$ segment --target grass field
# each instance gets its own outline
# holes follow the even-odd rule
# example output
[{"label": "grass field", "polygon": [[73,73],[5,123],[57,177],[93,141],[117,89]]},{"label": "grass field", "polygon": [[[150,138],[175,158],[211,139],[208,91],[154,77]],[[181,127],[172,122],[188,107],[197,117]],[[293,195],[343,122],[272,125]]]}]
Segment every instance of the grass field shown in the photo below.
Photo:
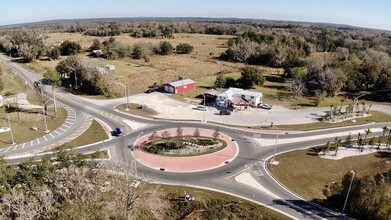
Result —
[{"label": "grass field", "polygon": [[[83,134],[71,141],[65,144],[58,147],[54,148],[54,150],[63,150],[77,147],[94,143],[97,143],[108,139],[108,136],[100,124],[95,120],[94,119],[92,123],[90,126]],[[49,150],[52,151],[52,149]]]},{"label": "grass field", "polygon": [[157,115],[157,112],[154,110],[150,108],[145,109],[141,109],[140,105],[138,104],[133,103],[129,103],[129,109],[130,110],[126,111],[126,104],[122,104],[117,106],[116,108],[121,111],[128,112],[132,114],[144,116],[152,116]]},{"label": "grass field", "polygon": [[[189,187],[179,186],[175,186],[161,185],[158,190],[166,194],[170,194],[177,197],[177,198],[185,196],[185,193],[193,193],[195,198],[195,202],[201,206],[197,209],[203,208],[205,212],[211,212],[225,213],[229,212],[233,213],[232,218],[226,218],[229,219],[280,219],[290,219],[290,218],[272,210],[236,197],[225,194],[207,190]],[[194,214],[185,219],[201,219],[199,214],[195,213]],[[170,212],[180,211],[177,209],[171,209]],[[193,210],[188,210],[188,214]],[[181,198],[180,201],[184,201]],[[189,204],[185,206],[192,205]]]},{"label": "grass field", "polygon": [[[24,143],[43,136],[46,135],[45,130],[45,126],[43,117],[43,113],[31,112],[19,112],[19,124],[18,121],[18,112],[13,112],[8,114],[14,138],[15,143]],[[57,110],[56,117],[54,117],[54,113],[52,108],[48,108],[48,115],[46,116],[47,122],[47,126],[48,130],[52,131],[56,129],[62,125],[66,119],[67,115],[67,111],[63,108],[58,108]],[[0,134],[0,147],[5,147],[11,145],[12,141],[11,139],[10,132],[4,132]],[[5,108],[3,106],[0,110],[0,127],[8,127],[8,122],[6,118]],[[32,127],[35,127],[39,130],[32,130]]]},{"label": "grass field", "polygon": [[13,71],[6,65],[1,62],[0,61],[0,66],[2,70],[2,74],[0,75],[0,79],[4,86],[3,90],[0,91],[3,96],[10,96],[22,92],[26,90],[26,87],[22,78],[17,75],[13,74]]},{"label": "grass field", "polygon": [[325,199],[323,192],[325,185],[330,184],[333,182],[341,182],[343,176],[351,170],[355,170],[358,176],[363,176],[376,173],[389,171],[391,168],[391,157],[382,157],[380,154],[376,153],[360,156],[350,157],[339,160],[334,160],[322,159],[316,155],[320,148],[312,148],[310,149],[293,151],[276,156],[276,160],[280,162],[278,166],[268,165],[268,167],[273,176],[284,185],[293,191],[307,199],[312,200],[320,200]]}]

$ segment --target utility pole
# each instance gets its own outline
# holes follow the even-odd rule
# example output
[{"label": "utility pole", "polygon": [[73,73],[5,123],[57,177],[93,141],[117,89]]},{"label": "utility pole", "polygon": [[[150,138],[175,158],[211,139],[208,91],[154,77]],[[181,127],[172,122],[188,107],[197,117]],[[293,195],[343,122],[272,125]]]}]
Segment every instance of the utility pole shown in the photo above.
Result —
[{"label": "utility pole", "polygon": [[16,104],[17,110],[16,108],[17,116],[17,120],[19,124],[20,122],[19,110],[18,99],[18,95],[16,95]]},{"label": "utility pole", "polygon": [[45,127],[45,131],[43,132],[47,133],[51,132],[48,130],[46,118],[46,113],[45,109],[44,104],[42,104],[43,110],[43,114]]},{"label": "utility pole", "polygon": [[6,115],[8,122],[8,126],[10,130],[10,134],[12,142],[12,146],[13,145],[15,144],[12,130],[10,121],[8,113],[6,113]]},{"label": "utility pole", "polygon": [[53,96],[54,108],[54,117],[56,117],[57,108],[56,105],[56,99],[54,85],[52,85],[52,92]]}]

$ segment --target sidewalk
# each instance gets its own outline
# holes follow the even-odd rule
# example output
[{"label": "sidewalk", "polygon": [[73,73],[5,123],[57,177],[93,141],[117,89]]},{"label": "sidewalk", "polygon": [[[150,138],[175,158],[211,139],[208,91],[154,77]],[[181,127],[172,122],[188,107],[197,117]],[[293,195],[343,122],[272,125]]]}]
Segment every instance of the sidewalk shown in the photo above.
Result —
[{"label": "sidewalk", "polygon": [[[219,138],[227,142],[227,147],[222,150],[210,154],[197,156],[179,157],[164,156],[156,155],[144,152],[140,146],[146,141],[148,141],[149,134],[143,136],[137,140],[134,144],[136,148],[133,154],[137,161],[145,166],[152,168],[157,170],[162,169],[169,172],[195,172],[213,169],[224,165],[230,162],[235,159],[239,152],[239,149],[237,143],[233,141],[232,142],[230,137],[222,133],[221,133]],[[205,129],[199,129],[201,136],[211,137],[214,131]],[[183,135],[187,135],[191,136],[196,128],[183,128]],[[170,132],[171,136],[174,136],[176,132],[176,129],[166,129]],[[159,136],[163,131],[158,132]]]}]

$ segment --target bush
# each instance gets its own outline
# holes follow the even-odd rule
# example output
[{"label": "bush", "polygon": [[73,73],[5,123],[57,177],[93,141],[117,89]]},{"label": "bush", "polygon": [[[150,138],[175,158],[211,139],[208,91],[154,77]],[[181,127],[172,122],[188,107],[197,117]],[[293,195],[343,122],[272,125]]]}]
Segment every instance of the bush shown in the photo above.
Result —
[{"label": "bush", "polygon": [[172,44],[171,43],[167,41],[164,41],[160,43],[158,48],[157,53],[161,55],[168,55],[172,54],[173,48]]},{"label": "bush", "polygon": [[179,54],[188,54],[192,52],[194,48],[190,44],[184,43],[180,43],[180,44],[176,46],[176,52]]}]

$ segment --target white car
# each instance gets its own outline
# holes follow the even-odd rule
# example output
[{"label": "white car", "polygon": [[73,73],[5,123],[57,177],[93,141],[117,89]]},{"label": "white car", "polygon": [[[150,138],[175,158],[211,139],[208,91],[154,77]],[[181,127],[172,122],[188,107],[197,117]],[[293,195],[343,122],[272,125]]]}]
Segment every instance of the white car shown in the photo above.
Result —
[{"label": "white car", "polygon": [[200,105],[199,105],[195,108],[198,110],[203,111],[207,111],[208,110],[206,106]]},{"label": "white car", "polygon": [[267,104],[265,103],[266,104],[261,104],[260,107],[261,108],[265,109],[270,110],[272,109],[272,105]]}]

